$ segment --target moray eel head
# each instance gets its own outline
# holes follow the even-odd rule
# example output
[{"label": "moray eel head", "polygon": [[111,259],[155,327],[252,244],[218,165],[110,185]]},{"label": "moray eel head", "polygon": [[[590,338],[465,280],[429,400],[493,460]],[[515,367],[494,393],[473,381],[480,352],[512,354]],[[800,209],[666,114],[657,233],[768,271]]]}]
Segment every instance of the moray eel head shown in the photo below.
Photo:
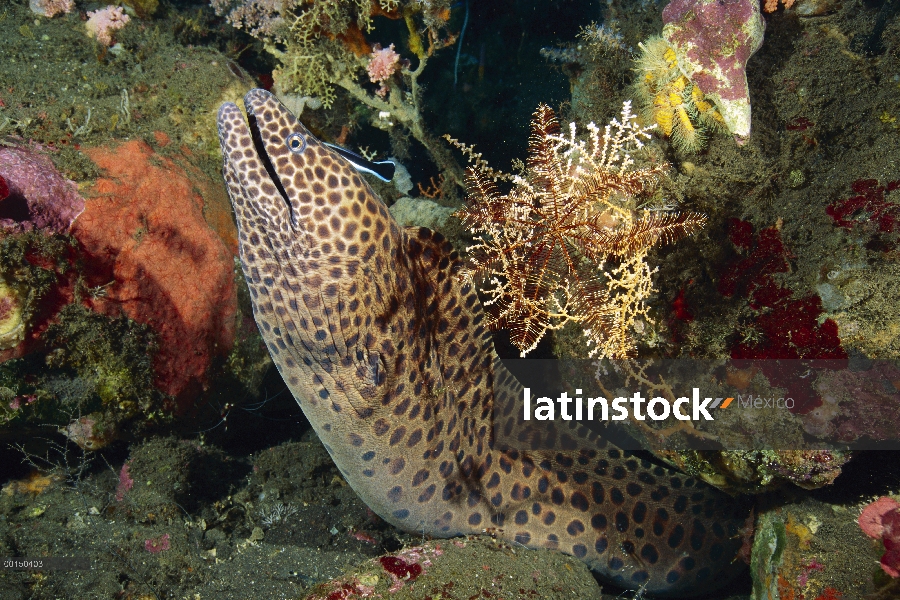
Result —
[{"label": "moray eel head", "polygon": [[384,382],[384,349],[372,347],[390,337],[383,331],[387,318],[376,319],[409,283],[388,267],[408,254],[397,250],[406,245],[406,237],[377,196],[349,162],[313,136],[272,94],[255,88],[245,96],[246,118],[235,104],[225,103],[218,113],[219,134],[224,157],[223,173],[236,215],[241,262],[250,291],[255,318],[276,365],[327,446],[329,430],[352,428],[351,411],[369,412],[365,395]]},{"label": "moray eel head", "polygon": [[[306,127],[271,94],[255,88],[245,96],[246,121],[236,105],[228,102],[222,106],[218,115],[220,140],[225,156],[226,181],[239,186],[242,196],[254,204],[256,216],[266,219],[268,226],[280,233],[308,234],[312,237],[327,238],[330,232],[321,227],[324,217],[337,217],[342,203],[348,210],[354,201],[377,198],[350,163],[313,136]],[[341,213],[342,220],[348,216]]]}]

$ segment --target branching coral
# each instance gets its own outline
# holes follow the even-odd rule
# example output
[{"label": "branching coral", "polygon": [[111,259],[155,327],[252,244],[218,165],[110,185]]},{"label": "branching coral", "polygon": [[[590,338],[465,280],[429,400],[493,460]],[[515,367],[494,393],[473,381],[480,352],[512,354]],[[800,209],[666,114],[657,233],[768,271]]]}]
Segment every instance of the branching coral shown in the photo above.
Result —
[{"label": "branching coral", "polygon": [[[634,353],[633,332],[637,319],[647,316],[646,298],[653,292],[652,272],[645,259],[653,246],[695,233],[707,220],[700,214],[638,209],[636,199],[652,191],[665,167],[635,168],[631,154],[643,145],[650,129],[638,126],[626,102],[620,120],[613,119],[602,132],[594,123],[587,124],[588,140],[578,139],[574,122],[564,136],[551,108],[541,104],[533,117],[528,160],[521,175],[511,175],[492,170],[472,148],[451,139],[474,162],[466,174],[470,203],[456,215],[477,235],[464,276],[475,281],[487,281],[481,292],[485,293],[491,328],[509,328],[512,341],[524,355],[533,350],[547,330],[558,329],[569,321],[580,322],[594,357],[623,357]],[[498,180],[512,181],[512,190],[502,196],[494,183]]]},{"label": "branching coral", "polygon": [[[418,81],[430,56],[436,51],[455,42],[455,35],[441,33],[449,18],[449,0],[436,0],[429,2],[389,0],[210,0],[218,15],[226,15],[231,24],[246,31],[263,42],[267,51],[277,58],[281,65],[274,74],[279,93],[318,98],[327,109],[335,99],[335,87],[344,88],[353,99],[372,110],[372,125],[388,131],[398,124],[425,146],[434,161],[452,182],[462,185],[463,173],[448,150],[426,131],[421,115],[422,89]],[[397,76],[378,81],[379,87],[373,89],[368,83],[367,68],[376,46],[367,41],[364,33],[373,30],[373,17],[378,15],[404,20],[408,34],[408,46],[418,59],[418,66],[413,70],[408,61],[398,61]]]},{"label": "branching coral", "polygon": [[60,14],[67,14],[73,11],[75,7],[74,0],[30,0],[29,6],[33,13],[49,18],[53,17]]},{"label": "branching coral", "polygon": [[95,38],[97,41],[105,46],[112,46],[114,43],[114,32],[122,28],[130,21],[130,17],[124,13],[123,8],[111,5],[104,8],[88,13],[88,19],[85,24],[89,37]]}]

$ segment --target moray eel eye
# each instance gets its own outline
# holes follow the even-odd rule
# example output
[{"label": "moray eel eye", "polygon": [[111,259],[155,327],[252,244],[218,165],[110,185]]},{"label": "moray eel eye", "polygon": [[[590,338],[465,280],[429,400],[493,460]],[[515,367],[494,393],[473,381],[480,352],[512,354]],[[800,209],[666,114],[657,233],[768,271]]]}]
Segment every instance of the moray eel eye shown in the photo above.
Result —
[{"label": "moray eel eye", "polygon": [[302,135],[298,133],[294,133],[286,139],[286,143],[291,152],[297,154],[301,153],[305,149],[307,144],[305,139]]}]

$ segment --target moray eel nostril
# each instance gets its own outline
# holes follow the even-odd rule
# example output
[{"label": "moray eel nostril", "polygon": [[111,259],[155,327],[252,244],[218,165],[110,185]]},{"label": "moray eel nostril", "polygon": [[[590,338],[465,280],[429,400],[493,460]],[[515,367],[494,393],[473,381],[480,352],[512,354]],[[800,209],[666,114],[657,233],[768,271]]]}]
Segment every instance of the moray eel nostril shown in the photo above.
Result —
[{"label": "moray eel nostril", "polygon": [[[256,321],[278,369],[348,483],[374,511],[398,528],[443,537],[494,530],[503,539],[536,548],[552,548],[577,556],[608,581],[662,595],[681,596],[706,593],[726,585],[741,568],[734,560],[740,547],[739,530],[749,511],[722,493],[694,479],[629,454],[607,443],[575,439],[567,450],[519,450],[494,444],[494,404],[522,395],[520,385],[497,359],[475,290],[459,281],[460,258],[440,235],[425,229],[402,230],[350,161],[316,138],[267,91],[253,90],[244,97],[251,127],[234,104],[224,104],[217,121],[224,158],[223,173],[237,218],[242,266],[251,294]],[[302,137],[306,146],[298,149],[285,142]]]}]

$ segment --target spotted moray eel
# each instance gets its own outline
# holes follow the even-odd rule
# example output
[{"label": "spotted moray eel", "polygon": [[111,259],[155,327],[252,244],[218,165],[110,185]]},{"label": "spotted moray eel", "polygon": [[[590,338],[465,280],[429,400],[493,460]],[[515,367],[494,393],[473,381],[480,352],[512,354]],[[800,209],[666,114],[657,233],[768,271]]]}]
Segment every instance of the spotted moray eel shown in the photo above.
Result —
[{"label": "spotted moray eel", "polygon": [[347,161],[315,138],[272,94],[256,89],[245,95],[246,121],[236,104],[223,104],[217,118],[224,159],[224,176],[237,219],[241,260],[258,326],[280,373],[347,482],[373,511],[400,529],[444,537],[493,531],[499,538],[529,547],[557,549],[582,559],[603,578],[617,585],[675,597],[709,592],[726,584],[739,569],[734,560],[739,547],[738,530],[746,514],[729,497],[687,476],[643,460],[604,442],[561,436],[558,450],[518,450],[493,443],[494,405],[522,389],[497,359],[475,290],[459,281],[460,260],[449,243],[428,229],[401,229],[376,194]]}]

